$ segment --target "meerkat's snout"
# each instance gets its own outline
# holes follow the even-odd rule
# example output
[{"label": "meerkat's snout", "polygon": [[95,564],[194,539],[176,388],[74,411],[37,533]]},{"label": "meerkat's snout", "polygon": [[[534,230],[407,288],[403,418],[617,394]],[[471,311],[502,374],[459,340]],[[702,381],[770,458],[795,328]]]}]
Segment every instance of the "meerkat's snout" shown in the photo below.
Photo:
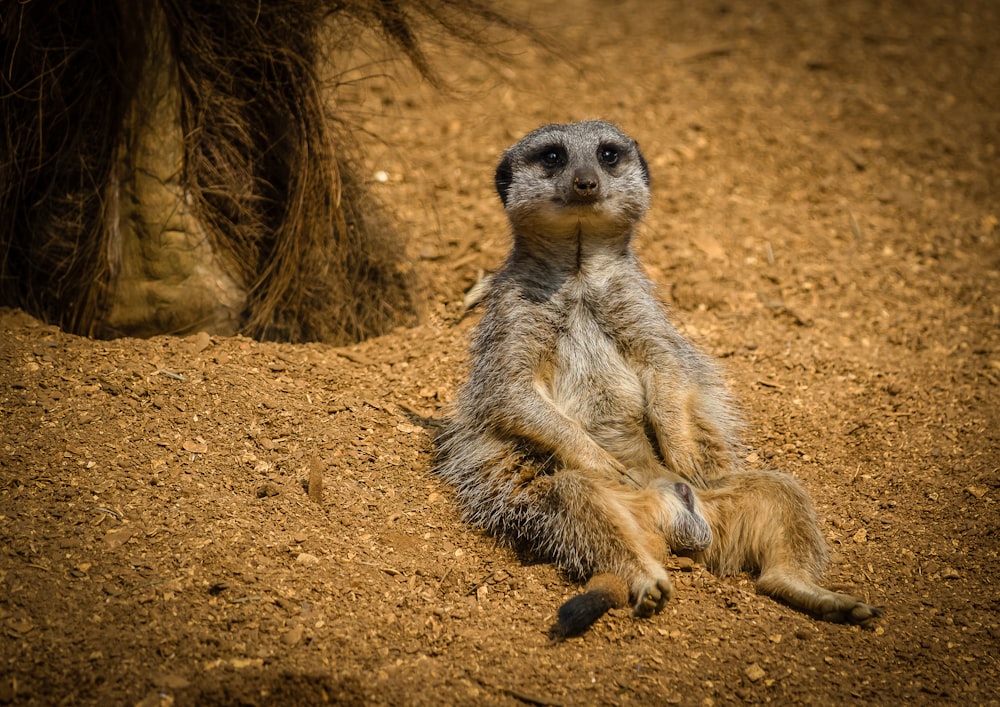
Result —
[{"label": "meerkat's snout", "polygon": [[600,183],[594,170],[589,168],[579,168],[574,172],[572,187],[575,200],[583,202],[590,202],[596,199],[599,194]]}]

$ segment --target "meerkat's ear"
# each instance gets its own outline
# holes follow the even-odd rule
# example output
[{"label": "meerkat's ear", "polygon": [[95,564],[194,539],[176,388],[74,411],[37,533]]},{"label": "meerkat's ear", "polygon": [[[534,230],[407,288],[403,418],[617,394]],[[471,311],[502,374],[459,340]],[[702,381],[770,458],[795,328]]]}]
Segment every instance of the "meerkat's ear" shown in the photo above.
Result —
[{"label": "meerkat's ear", "polygon": [[508,197],[509,190],[513,180],[513,174],[510,156],[506,153],[496,170],[495,179],[495,184],[497,191],[504,206],[506,206]]}]

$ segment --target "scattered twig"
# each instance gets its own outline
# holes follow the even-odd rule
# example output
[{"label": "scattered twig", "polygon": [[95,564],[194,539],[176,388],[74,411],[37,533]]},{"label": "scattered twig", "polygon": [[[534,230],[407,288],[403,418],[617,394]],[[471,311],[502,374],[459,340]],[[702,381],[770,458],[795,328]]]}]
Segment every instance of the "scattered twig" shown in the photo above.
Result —
[{"label": "scattered twig", "polygon": [[851,229],[857,241],[863,240],[863,235],[859,225],[852,212],[848,207],[847,212]]},{"label": "scattered twig", "polygon": [[707,44],[699,46],[683,46],[678,48],[676,52],[676,62],[680,64],[699,62],[704,60],[726,56],[732,53],[732,47],[725,44]]},{"label": "scattered twig", "polygon": [[365,366],[375,366],[375,361],[361,353],[352,351],[342,348],[332,350],[333,353],[354,363]]},{"label": "scattered twig", "polygon": [[321,503],[323,499],[323,466],[320,458],[315,456],[310,460],[307,492],[310,500],[317,503]]},{"label": "scattered twig", "polygon": [[845,148],[841,150],[845,156],[853,165],[858,172],[866,170],[867,165],[863,158],[857,153],[849,149]]},{"label": "scattered twig", "polygon": [[441,578],[437,583],[437,589],[439,589],[443,586],[444,582],[450,574],[453,569],[449,566],[444,573]]},{"label": "scattered twig", "polygon": [[186,381],[186,377],[184,375],[176,373],[163,369],[159,369],[155,372],[157,373],[179,381]]},{"label": "scattered twig", "polygon": [[358,564],[375,568],[391,576],[406,575],[401,571],[386,565],[358,560],[360,561],[354,561]]}]

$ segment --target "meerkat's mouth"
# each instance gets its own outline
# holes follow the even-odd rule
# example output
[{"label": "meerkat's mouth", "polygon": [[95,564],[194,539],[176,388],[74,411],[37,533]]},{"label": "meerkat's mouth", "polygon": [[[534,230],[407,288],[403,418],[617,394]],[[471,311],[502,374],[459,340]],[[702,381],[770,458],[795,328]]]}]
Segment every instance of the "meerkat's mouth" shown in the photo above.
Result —
[{"label": "meerkat's mouth", "polygon": [[557,197],[553,198],[552,203],[561,208],[581,210],[592,210],[599,206],[603,199],[595,197],[574,197]]}]

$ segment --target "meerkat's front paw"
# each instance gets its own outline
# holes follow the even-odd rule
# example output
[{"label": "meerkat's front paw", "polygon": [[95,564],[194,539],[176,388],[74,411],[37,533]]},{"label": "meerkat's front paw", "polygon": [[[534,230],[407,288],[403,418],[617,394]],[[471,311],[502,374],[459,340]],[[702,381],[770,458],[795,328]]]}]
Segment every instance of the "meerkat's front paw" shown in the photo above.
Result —
[{"label": "meerkat's front paw", "polygon": [[637,583],[633,583],[633,591],[636,597],[633,607],[634,614],[639,617],[647,618],[661,611],[665,605],[676,593],[669,577],[665,573],[658,577],[647,577]]},{"label": "meerkat's front paw", "polygon": [[559,454],[567,467],[583,469],[592,472],[596,472],[609,479],[613,479],[634,487],[638,488],[640,483],[621,462],[595,443],[582,450],[577,450],[572,453],[566,452]]}]

